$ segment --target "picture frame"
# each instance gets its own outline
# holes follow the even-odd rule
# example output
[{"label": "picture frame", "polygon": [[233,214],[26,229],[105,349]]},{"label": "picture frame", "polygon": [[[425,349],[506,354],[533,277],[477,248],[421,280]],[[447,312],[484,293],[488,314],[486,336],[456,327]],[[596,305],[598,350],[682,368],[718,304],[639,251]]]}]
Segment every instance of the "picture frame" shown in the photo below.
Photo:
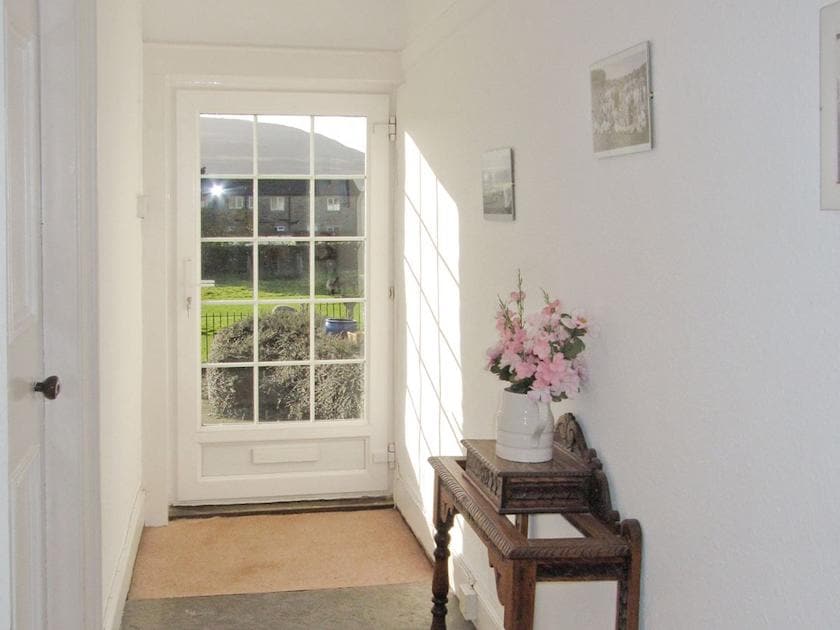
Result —
[{"label": "picture frame", "polygon": [[513,152],[511,147],[489,150],[481,155],[483,209],[484,217],[491,220],[510,221],[515,220],[515,206],[514,183]]},{"label": "picture frame", "polygon": [[590,67],[591,121],[594,155],[600,158],[649,151],[653,148],[650,58],[650,42],[646,41],[594,62]]},{"label": "picture frame", "polygon": [[820,209],[825,210],[840,211],[840,1],[822,8],[820,12]]}]

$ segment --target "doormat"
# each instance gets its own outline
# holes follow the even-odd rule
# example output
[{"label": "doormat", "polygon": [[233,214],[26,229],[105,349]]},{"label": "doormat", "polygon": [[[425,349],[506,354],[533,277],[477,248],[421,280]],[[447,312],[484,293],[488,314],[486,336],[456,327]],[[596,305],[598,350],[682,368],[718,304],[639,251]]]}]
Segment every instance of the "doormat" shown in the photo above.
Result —
[{"label": "doormat", "polygon": [[210,518],[175,521],[164,527],[144,529],[135,565],[129,600],[323,589],[423,582],[431,583],[431,563],[396,509],[368,511]]}]

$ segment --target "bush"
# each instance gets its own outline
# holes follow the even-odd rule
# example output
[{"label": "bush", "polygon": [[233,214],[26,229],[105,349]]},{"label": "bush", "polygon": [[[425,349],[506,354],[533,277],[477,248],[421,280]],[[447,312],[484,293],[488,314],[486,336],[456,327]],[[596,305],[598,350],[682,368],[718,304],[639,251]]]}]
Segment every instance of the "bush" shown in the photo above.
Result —
[{"label": "bush", "polygon": [[[260,367],[259,402],[261,420],[309,420],[309,369],[303,366]],[[364,369],[360,364],[320,366],[315,368],[315,419],[344,419],[361,417],[363,411]],[[309,359],[309,312],[282,308],[273,313],[261,314],[259,322],[260,346],[260,361],[282,361],[305,360]],[[207,394],[211,413],[220,417],[246,420],[252,418],[253,398],[253,370],[249,368],[208,368],[206,376]],[[253,317],[247,317],[219,331],[214,338],[209,355],[210,362],[252,361]],[[358,345],[345,337],[326,334],[323,329],[323,318],[316,314],[315,341],[320,359],[344,359],[357,357]]]}]

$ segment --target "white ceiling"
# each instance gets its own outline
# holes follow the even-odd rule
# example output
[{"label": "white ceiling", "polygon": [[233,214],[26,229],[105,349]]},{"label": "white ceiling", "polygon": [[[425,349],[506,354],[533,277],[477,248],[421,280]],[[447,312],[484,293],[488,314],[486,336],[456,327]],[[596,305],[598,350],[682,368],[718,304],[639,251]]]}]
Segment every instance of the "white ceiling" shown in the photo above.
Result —
[{"label": "white ceiling", "polygon": [[[144,41],[151,42],[346,49],[361,50],[403,50],[407,40],[407,4],[425,4],[419,0],[229,0],[142,0]],[[412,20],[414,24],[427,12],[412,10]],[[432,0],[430,4],[436,5],[440,0]]]}]

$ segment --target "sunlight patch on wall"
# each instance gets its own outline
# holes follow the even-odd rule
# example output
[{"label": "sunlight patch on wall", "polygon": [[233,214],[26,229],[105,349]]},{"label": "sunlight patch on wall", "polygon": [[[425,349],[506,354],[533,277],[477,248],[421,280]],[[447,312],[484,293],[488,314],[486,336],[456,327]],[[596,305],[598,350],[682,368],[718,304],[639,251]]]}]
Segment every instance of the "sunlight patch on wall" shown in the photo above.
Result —
[{"label": "sunlight patch on wall", "polygon": [[[463,433],[459,267],[459,211],[457,205],[438,179],[410,135],[404,134],[404,237],[403,266],[405,293],[405,339],[406,375],[404,415],[404,435],[410,464],[424,512],[431,523],[433,509],[433,472],[426,459],[434,455],[460,455]],[[452,551],[459,554],[461,547],[460,531],[453,531]]]}]

